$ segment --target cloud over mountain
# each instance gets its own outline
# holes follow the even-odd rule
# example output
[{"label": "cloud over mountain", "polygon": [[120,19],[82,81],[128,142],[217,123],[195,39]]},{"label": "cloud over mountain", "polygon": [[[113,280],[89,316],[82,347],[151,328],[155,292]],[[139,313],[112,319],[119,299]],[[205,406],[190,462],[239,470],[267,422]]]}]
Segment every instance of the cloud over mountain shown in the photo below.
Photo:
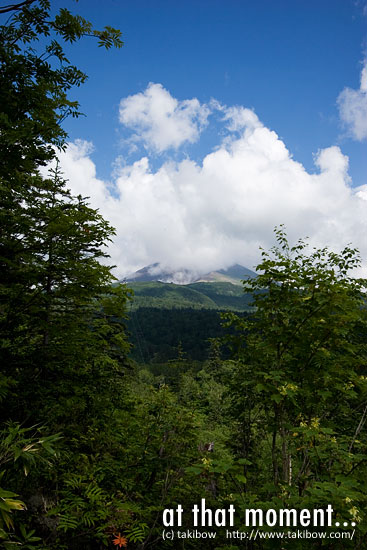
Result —
[{"label": "cloud over mountain", "polygon": [[193,143],[197,141],[201,131],[207,123],[207,118],[210,112],[207,106],[200,103],[196,98],[188,100],[178,101],[160,84],[150,83],[144,92],[135,94],[121,100],[119,111],[119,118],[121,123],[134,131],[131,142],[142,142],[147,149],[160,153],[168,149],[176,149],[186,142]]},{"label": "cloud over mountain", "polygon": [[[238,263],[251,268],[259,261],[259,246],[267,248],[274,244],[273,228],[284,223],[292,240],[309,235],[311,244],[339,249],[348,243],[358,246],[367,258],[367,186],[352,188],[348,172],[348,159],[336,145],[322,150],[315,155],[316,173],[310,173],[291,156],[285,144],[274,131],[264,126],[253,111],[240,107],[228,108],[212,102],[210,109],[222,112],[222,135],[215,149],[198,162],[188,158],[177,161],[166,161],[154,170],[147,156],[117,170],[113,183],[96,178],[96,168],[91,158],[91,146],[81,141],[72,144],[60,156],[62,168],[74,193],[90,196],[90,200],[116,228],[117,235],[109,250],[120,277],[156,261],[169,268],[186,268],[205,272]],[[123,100],[121,121],[139,131],[146,144],[159,152],[197,138],[201,126],[208,118],[197,100],[177,101],[160,85],[150,85],[145,92]]]}]

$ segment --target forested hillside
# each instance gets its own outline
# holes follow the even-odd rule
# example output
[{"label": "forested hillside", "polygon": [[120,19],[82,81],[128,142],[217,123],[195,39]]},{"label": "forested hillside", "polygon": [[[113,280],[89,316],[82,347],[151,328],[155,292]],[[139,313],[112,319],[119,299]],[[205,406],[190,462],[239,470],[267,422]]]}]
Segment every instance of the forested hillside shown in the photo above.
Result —
[{"label": "forested hillside", "polygon": [[[1,203],[0,286],[0,413],[0,544],[4,549],[47,550],[98,550],[103,548],[208,550],[333,548],[366,548],[367,506],[367,414],[366,281],[349,276],[360,263],[358,252],[349,246],[339,253],[310,248],[302,241],[290,246],[284,228],[276,229],[277,245],[269,252],[264,251],[257,273],[240,288],[227,283],[197,283],[184,287],[151,283],[134,287],[135,297],[126,285],[117,283],[108,264],[106,246],[114,238],[114,229],[84,197],[72,195],[56,160],[67,136],[61,124],[66,116],[78,116],[78,105],[71,99],[70,90],[86,81],[86,75],[68,61],[63,48],[84,39],[106,48],[122,46],[120,31],[109,26],[98,31],[87,21],[45,0],[29,0],[0,8],[4,20],[0,30],[0,199]],[[252,526],[245,525],[246,509],[326,509],[332,505],[334,526],[320,531],[354,532],[354,538],[323,540],[248,538]],[[163,539],[162,510],[182,507],[187,512],[204,498],[209,509],[236,508],[234,530],[247,534],[245,539],[228,538],[224,526],[213,527],[214,538]],[[192,530],[192,518],[184,513],[182,531]],[[45,178],[39,172],[52,160],[55,166]],[[275,524],[273,532],[285,532],[285,528]],[[310,526],[309,531],[316,534],[321,529]]]},{"label": "forested hillside", "polygon": [[226,282],[200,282],[184,285],[178,285],[173,283],[153,282],[138,282],[136,283],[128,283],[130,288],[134,291],[134,299],[131,306],[132,310],[141,307],[147,307],[163,309],[178,309],[182,308],[205,309],[240,311],[251,311],[252,295],[245,291],[242,285],[236,285]]}]

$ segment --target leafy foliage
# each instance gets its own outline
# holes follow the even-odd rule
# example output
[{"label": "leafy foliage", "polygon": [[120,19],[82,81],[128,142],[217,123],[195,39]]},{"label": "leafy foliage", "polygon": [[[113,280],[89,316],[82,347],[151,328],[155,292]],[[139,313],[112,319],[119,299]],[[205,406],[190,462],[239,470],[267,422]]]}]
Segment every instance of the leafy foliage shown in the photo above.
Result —
[{"label": "leafy foliage", "polygon": [[[289,246],[284,230],[280,228],[276,233],[279,246],[272,249],[272,256],[264,251],[257,279],[250,282],[254,295],[255,313],[251,318],[240,319],[233,315],[227,315],[227,321],[237,327],[237,335],[231,339],[238,360],[236,376],[231,390],[235,396],[235,407],[241,422],[242,456],[256,465],[261,477],[256,480],[256,487],[249,482],[247,489],[266,501],[281,502],[284,507],[306,507],[325,506],[331,502],[342,520],[362,522],[365,506],[364,459],[367,441],[360,433],[367,387],[366,371],[367,363],[365,340],[366,331],[365,280],[352,278],[348,273],[360,264],[357,250],[347,247],[339,254],[323,249],[306,254],[306,243],[301,240],[293,248]],[[263,468],[262,464],[271,464],[271,472]],[[264,490],[258,492],[259,479]],[[267,444],[259,447],[261,440]]]},{"label": "leafy foliage", "polygon": [[[39,437],[42,430],[34,427],[30,428],[22,428],[19,424],[9,423],[0,431],[0,462],[1,472],[0,479],[10,484],[14,475],[19,475],[19,470],[27,476],[31,468],[40,460],[44,462],[47,466],[51,466],[51,460],[57,455],[54,446],[60,437],[56,435]],[[11,533],[14,528],[14,524],[12,512],[16,510],[26,510],[26,506],[24,502],[18,499],[18,495],[10,491],[0,488],[0,539],[5,548],[10,548],[15,544],[23,544],[24,547],[32,549],[34,547],[25,545],[26,541],[28,543],[40,541],[40,538],[33,535],[35,531],[27,532],[23,524],[19,526],[20,532],[16,543]]]},{"label": "leafy foliage", "polygon": [[[49,0],[40,0],[21,3],[19,9],[14,10],[5,25],[0,26],[0,99],[1,109],[0,120],[2,130],[0,136],[0,176],[2,185],[19,185],[19,174],[32,172],[55,156],[54,145],[62,148],[67,133],[62,129],[61,122],[68,116],[76,117],[80,115],[78,103],[67,98],[67,93],[72,87],[81,85],[88,78],[83,72],[69,62],[63,50],[62,41],[73,43],[85,36],[94,36],[98,41],[98,45],[106,48],[122,46],[121,32],[111,27],[107,27],[101,31],[93,29],[91,23],[63,7],[52,19]],[[45,43],[43,50],[38,46]]]}]

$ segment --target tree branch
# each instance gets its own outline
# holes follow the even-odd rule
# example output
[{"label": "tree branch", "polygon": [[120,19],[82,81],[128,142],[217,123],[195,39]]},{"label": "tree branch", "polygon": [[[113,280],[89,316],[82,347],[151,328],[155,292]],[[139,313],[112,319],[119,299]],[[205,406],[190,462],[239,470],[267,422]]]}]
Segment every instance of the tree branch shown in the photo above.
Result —
[{"label": "tree branch", "polygon": [[355,442],[367,419],[366,417],[367,415],[367,404],[364,410],[360,421],[357,427],[351,443],[348,450],[349,454],[351,452]]},{"label": "tree branch", "polygon": [[26,6],[28,6],[36,1],[37,0],[25,0],[17,4],[14,4],[6,5],[2,7],[0,7],[0,14],[5,13],[9,13],[7,12],[19,10]]}]

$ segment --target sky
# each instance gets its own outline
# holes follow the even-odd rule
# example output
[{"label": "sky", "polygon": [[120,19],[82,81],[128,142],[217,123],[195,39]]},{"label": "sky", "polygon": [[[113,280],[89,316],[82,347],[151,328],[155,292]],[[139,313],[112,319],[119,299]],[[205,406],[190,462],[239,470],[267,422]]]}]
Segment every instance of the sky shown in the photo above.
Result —
[{"label": "sky", "polygon": [[104,51],[89,39],[66,48],[70,60],[89,75],[87,83],[71,92],[71,98],[78,100],[85,116],[63,123],[69,134],[69,146],[59,159],[72,191],[90,197],[90,202],[116,227],[116,236],[109,250],[116,275],[121,278],[141,267],[157,262],[170,269],[190,269],[202,273],[239,263],[253,270],[260,258],[259,247],[267,249],[274,244],[274,227],[284,223],[291,242],[309,236],[310,246],[327,246],[337,251],[350,243],[361,250],[364,276],[367,272],[367,0],[184,0],[105,0],[102,8],[98,0],[53,0],[54,9],[64,6],[92,21],[97,28],[109,25],[122,29],[124,44],[123,49]]}]

